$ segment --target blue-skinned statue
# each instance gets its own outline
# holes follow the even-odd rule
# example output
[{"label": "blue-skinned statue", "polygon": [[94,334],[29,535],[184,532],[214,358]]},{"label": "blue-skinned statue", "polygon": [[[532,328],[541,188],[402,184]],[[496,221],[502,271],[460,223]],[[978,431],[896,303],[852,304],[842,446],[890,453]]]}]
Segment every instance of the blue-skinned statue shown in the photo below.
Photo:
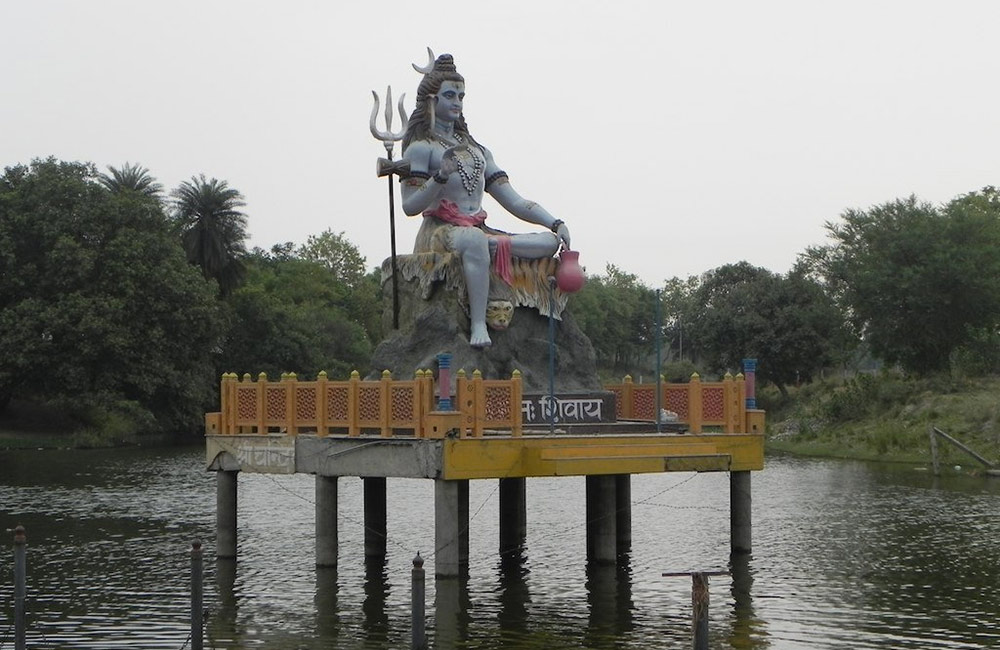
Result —
[{"label": "blue-skinned statue", "polygon": [[[465,81],[457,72],[452,55],[444,54],[417,71],[425,73],[418,90],[415,109],[409,119],[403,140],[403,157],[409,164],[409,176],[402,181],[402,206],[408,216],[424,215],[414,252],[447,252],[460,256],[467,291],[470,325],[470,345],[478,349],[491,345],[486,320],[491,271],[510,284],[511,258],[532,259],[551,257],[557,253],[561,245],[569,248],[570,234],[566,225],[539,205],[520,196],[510,183],[507,175],[496,163],[490,150],[475,140],[469,132],[463,112]],[[488,192],[505,209],[523,221],[543,227],[546,231],[522,234],[505,233],[487,226],[482,203],[484,192]]]}]

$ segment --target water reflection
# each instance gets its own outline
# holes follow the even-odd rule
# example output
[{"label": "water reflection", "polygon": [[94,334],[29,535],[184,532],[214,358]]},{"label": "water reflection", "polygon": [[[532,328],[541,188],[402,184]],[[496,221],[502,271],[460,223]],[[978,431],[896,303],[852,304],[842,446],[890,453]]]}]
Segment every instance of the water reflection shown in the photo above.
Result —
[{"label": "water reflection", "polygon": [[[731,575],[712,578],[710,620],[712,647],[747,649],[999,648],[1000,583],[1000,480],[955,475],[936,478],[913,467],[769,457],[766,471],[754,474],[754,554],[729,557]],[[691,580],[663,580],[663,570],[718,566],[729,554],[728,478],[725,474],[636,476],[632,478],[632,548],[621,567],[585,566],[584,503],[580,480],[556,478],[528,481],[528,542],[513,557],[501,559],[497,551],[499,509],[495,483],[473,482],[470,488],[470,572],[460,580],[428,581],[427,623],[435,648],[558,650],[583,647],[641,650],[690,644]],[[211,548],[214,532],[214,476],[203,467],[202,449],[80,452],[0,452],[0,532],[21,523],[28,527],[29,645],[75,648],[139,647],[178,650],[188,635],[188,548],[199,537]],[[410,633],[410,570],[413,556],[433,538],[433,491],[424,482],[391,483],[387,556],[365,562],[362,484],[344,481],[340,495],[340,568],[315,569],[313,477],[240,476],[239,562],[208,563],[206,648],[268,647],[279,650],[407,647]],[[12,619],[12,585],[0,579],[0,621]]]},{"label": "water reflection", "polygon": [[323,566],[317,566],[315,570],[315,594],[313,599],[315,610],[315,626],[317,635],[321,638],[336,644],[341,626],[338,598],[339,588],[337,567]]},{"label": "water reflection", "polygon": [[434,638],[432,647],[436,650],[451,650],[459,647],[468,639],[470,606],[467,575],[455,578],[445,578],[439,577],[435,579],[435,587],[436,595],[434,605]]},{"label": "water reflection", "polygon": [[363,628],[366,634],[366,639],[370,642],[384,642],[388,631],[389,619],[386,610],[386,604],[390,591],[386,570],[386,556],[365,556],[365,576],[364,589],[365,597],[362,605],[363,621]]},{"label": "water reflection", "polygon": [[759,649],[771,647],[766,638],[766,624],[756,616],[752,591],[754,580],[752,566],[752,556],[746,552],[730,553],[729,569],[731,582],[730,589],[733,613],[731,631],[728,638],[729,646],[735,649]]}]

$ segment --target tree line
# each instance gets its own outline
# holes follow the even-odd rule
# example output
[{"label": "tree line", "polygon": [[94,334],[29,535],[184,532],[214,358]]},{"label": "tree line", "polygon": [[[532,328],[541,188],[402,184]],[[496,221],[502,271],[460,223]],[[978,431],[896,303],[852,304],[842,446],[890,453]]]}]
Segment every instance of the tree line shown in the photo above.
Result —
[{"label": "tree line", "polygon": [[[93,164],[49,159],[6,168],[0,179],[0,413],[19,400],[45,404],[87,425],[171,432],[198,432],[203,412],[215,407],[220,374],[226,371],[345,375],[352,369],[367,371],[372,349],[383,338],[380,275],[342,234],[327,230],[298,245],[290,242],[248,250],[244,197],[224,181],[198,174],[167,193],[146,168],[129,163],[101,174]],[[666,375],[670,381],[683,381],[695,370],[707,376],[739,371],[742,358],[758,359],[758,379],[782,390],[831,367],[856,368],[864,359],[888,364],[917,375],[945,371],[993,372],[1000,353],[1000,194],[991,186],[936,207],[908,196],[863,210],[851,209],[826,224],[829,242],[803,250],[791,271],[781,274],[740,261],[653,287],[611,264],[570,300],[570,309],[592,342],[604,377]],[[657,340],[662,348],[660,368],[655,366]]]},{"label": "tree line", "polygon": [[327,230],[299,246],[289,243],[248,251],[243,195],[224,181],[198,174],[167,194],[147,169],[130,163],[101,174],[92,164],[48,159],[6,168],[0,179],[0,413],[19,401],[40,404],[65,415],[77,426],[156,433],[198,432],[204,412],[216,404],[221,372],[330,372],[332,376],[367,366],[373,344],[382,336],[379,282],[355,247],[341,235]]},{"label": "tree line", "polygon": [[863,363],[884,364],[915,376],[957,370],[967,374],[994,373],[1000,358],[1000,192],[989,186],[937,206],[909,197],[862,209],[851,209],[825,224],[829,242],[803,250],[793,269],[783,275],[743,262],[728,264],[685,279],[673,277],[654,289],[613,265],[592,279],[570,305],[595,347],[601,369],[607,374],[655,374],[656,322],[666,363],[658,370],[677,382],[694,370],[710,373],[738,372],[742,358],[758,359],[757,380],[775,385],[783,394],[792,383],[809,381],[824,368],[858,369]]}]

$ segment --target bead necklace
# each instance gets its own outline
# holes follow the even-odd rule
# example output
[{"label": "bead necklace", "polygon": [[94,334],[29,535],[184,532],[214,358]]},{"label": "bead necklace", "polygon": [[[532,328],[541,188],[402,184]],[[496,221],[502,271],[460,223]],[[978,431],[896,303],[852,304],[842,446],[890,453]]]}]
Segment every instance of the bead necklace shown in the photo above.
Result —
[{"label": "bead necklace", "polygon": [[478,183],[482,175],[484,167],[484,160],[477,155],[465,142],[460,134],[455,133],[454,138],[458,141],[459,145],[465,145],[465,149],[474,162],[470,171],[463,162],[463,156],[456,155],[457,169],[461,178],[462,184],[468,195],[473,195],[478,188]]}]

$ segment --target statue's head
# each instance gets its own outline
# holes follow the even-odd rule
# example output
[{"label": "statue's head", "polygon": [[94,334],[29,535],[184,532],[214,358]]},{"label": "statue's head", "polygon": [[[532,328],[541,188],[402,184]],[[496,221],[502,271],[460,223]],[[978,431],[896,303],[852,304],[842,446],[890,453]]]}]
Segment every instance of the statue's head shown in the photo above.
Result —
[{"label": "statue's head", "polygon": [[[443,53],[425,68],[416,68],[425,73],[417,89],[416,105],[410,117],[406,132],[403,139],[403,147],[404,151],[412,140],[427,139],[433,126],[433,116],[438,93],[445,82],[450,81],[464,84],[464,77],[458,73],[452,55]],[[467,135],[468,131],[463,113],[455,122],[454,127],[455,131]]]}]

